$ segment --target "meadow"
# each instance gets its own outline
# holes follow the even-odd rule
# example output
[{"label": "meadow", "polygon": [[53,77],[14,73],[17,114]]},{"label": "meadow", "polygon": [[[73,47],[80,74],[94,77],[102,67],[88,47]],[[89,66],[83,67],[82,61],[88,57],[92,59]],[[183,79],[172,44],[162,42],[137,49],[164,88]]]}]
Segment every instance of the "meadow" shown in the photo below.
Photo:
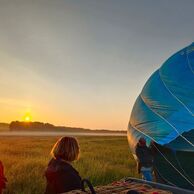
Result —
[{"label": "meadow", "polygon": [[[50,151],[53,145],[59,137],[0,137],[0,159],[3,163],[5,167],[5,173],[8,180],[7,188],[4,193],[7,194],[44,194],[45,182],[44,172],[50,158]],[[104,185],[128,176],[138,177],[136,170],[136,164],[129,150],[128,143],[126,137],[91,137],[88,136],[84,137],[77,137],[80,144],[81,153],[79,161],[74,162],[73,166],[79,171],[82,178],[87,178],[91,181],[93,185]]]}]

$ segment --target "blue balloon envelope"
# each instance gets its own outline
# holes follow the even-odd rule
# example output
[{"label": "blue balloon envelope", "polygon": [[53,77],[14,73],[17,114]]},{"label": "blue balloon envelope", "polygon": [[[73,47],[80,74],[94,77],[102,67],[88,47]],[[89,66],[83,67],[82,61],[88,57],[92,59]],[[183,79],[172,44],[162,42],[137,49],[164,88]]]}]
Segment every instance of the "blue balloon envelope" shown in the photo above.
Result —
[{"label": "blue balloon envelope", "polygon": [[133,108],[128,127],[128,142],[133,153],[135,153],[135,147],[140,137],[144,137],[147,141],[148,147],[153,140],[155,149],[155,172],[157,173],[158,181],[162,181],[166,183],[185,188],[194,190],[194,43],[179,51],[169,58],[158,70],[153,73],[146,83],[136,101]]}]

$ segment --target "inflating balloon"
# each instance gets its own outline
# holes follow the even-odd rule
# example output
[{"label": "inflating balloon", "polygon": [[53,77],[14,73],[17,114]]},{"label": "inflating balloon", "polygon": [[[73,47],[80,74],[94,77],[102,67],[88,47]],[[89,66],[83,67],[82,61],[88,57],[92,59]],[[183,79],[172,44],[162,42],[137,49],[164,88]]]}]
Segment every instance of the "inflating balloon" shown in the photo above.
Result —
[{"label": "inflating balloon", "polygon": [[155,154],[155,171],[157,174],[157,180],[183,188],[194,190],[194,43],[189,46],[179,51],[172,56],[155,72],[152,75],[146,83],[136,101],[133,108],[128,127],[128,139],[130,147],[133,153],[138,140],[141,137],[146,138],[149,147],[151,142],[155,142],[154,146]]}]

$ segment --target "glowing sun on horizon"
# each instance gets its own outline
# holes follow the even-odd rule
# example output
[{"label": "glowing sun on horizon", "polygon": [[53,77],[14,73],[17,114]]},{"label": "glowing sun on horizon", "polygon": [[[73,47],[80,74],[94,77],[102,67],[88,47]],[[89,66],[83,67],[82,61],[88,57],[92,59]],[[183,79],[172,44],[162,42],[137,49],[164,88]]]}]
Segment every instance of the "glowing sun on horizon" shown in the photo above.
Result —
[{"label": "glowing sun on horizon", "polygon": [[25,119],[26,122],[29,122],[31,120],[29,116],[26,116]]},{"label": "glowing sun on horizon", "polygon": [[23,121],[26,122],[31,122],[32,119],[30,114],[28,113],[29,114],[25,114],[23,118]]}]

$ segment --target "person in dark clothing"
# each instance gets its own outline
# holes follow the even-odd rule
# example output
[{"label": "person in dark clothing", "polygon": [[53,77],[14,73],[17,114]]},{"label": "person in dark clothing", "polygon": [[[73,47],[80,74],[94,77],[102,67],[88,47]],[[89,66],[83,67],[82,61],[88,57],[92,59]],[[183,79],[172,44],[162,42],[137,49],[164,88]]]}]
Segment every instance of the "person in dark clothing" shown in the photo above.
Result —
[{"label": "person in dark clothing", "polygon": [[81,178],[78,172],[72,167],[71,162],[78,159],[79,155],[79,147],[78,143],[76,139],[72,137],[61,137],[56,143],[53,147],[51,153],[53,157],[50,161],[46,170],[45,174],[47,181],[46,189],[45,194],[55,194],[62,193],[77,189],[81,189]]},{"label": "person in dark clothing", "polygon": [[153,156],[151,150],[151,149],[146,146],[146,140],[142,137],[141,137],[138,142],[136,146],[135,151],[137,157],[138,173],[142,173],[143,179],[147,180],[148,181],[153,181],[152,170],[153,172]]}]

